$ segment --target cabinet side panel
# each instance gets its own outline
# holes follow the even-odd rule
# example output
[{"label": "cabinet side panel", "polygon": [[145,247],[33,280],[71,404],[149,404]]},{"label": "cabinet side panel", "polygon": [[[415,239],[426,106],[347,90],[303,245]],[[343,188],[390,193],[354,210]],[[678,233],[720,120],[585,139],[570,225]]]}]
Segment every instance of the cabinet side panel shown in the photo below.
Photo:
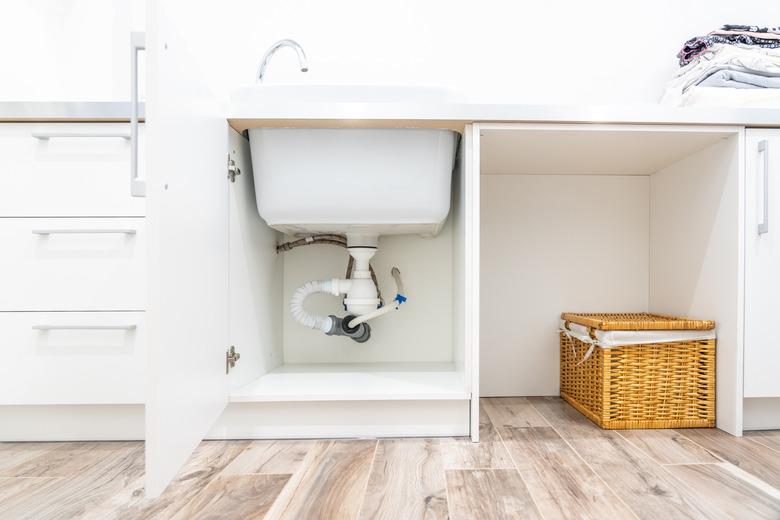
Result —
[{"label": "cabinet side panel", "polygon": [[236,389],[271,371],[283,362],[282,343],[282,308],[278,303],[282,299],[283,257],[275,252],[279,233],[268,227],[258,214],[255,196],[255,188],[248,140],[230,128],[229,133],[229,153],[242,172],[230,186],[229,258],[230,266],[230,342],[242,356],[230,374],[229,381],[231,389]]},{"label": "cabinet side panel", "polygon": [[717,426],[734,435],[741,435],[743,285],[741,272],[742,178],[741,133],[735,135],[651,175],[650,278],[650,311],[717,320]]},{"label": "cabinet side panel", "polygon": [[471,438],[474,443],[479,441],[480,361],[480,260],[481,256],[480,227],[481,212],[480,207],[480,135],[479,124],[467,125],[465,132],[464,157],[464,195],[465,235],[464,246],[465,252],[464,317],[465,349],[467,360],[467,377],[471,388],[470,421]]},{"label": "cabinet side panel", "polygon": [[466,259],[465,236],[465,216],[466,210],[465,199],[465,164],[471,154],[465,150],[467,143],[472,140],[464,135],[460,140],[458,156],[452,178],[452,197],[450,217],[452,228],[452,333],[453,359],[459,370],[464,371],[467,365],[465,347],[466,343],[464,322],[466,309],[465,294],[466,275],[465,270]]}]

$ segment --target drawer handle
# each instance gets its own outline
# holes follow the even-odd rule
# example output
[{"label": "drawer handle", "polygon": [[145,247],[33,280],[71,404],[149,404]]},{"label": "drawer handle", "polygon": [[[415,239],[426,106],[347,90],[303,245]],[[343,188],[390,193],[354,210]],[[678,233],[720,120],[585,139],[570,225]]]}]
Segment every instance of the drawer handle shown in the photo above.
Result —
[{"label": "drawer handle", "polygon": [[36,325],[31,325],[33,330],[49,331],[50,330],[135,330],[138,326],[135,324],[119,325],[66,325],[42,324],[38,324]]},{"label": "drawer handle", "polygon": [[111,133],[83,132],[34,132],[30,135],[35,139],[44,140],[48,140],[54,138],[121,138],[127,140],[131,140],[131,135],[128,133],[117,132]]},{"label": "drawer handle", "polygon": [[33,229],[32,234],[40,235],[63,234],[120,234],[135,235],[138,231],[134,229]]}]

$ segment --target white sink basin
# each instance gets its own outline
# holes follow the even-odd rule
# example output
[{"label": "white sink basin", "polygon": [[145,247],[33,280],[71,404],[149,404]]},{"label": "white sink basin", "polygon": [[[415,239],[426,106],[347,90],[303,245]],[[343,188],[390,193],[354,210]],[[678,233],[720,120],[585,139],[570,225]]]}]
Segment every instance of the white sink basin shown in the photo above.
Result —
[{"label": "white sink basin", "polygon": [[404,234],[436,235],[444,224],[450,209],[451,180],[458,135],[452,130],[399,128],[249,128],[249,132],[257,206],[260,215],[270,227],[287,234],[327,233],[375,235]]},{"label": "white sink basin", "polygon": [[[458,139],[456,132],[446,129],[422,128],[276,128],[248,127],[259,214],[270,227],[289,234],[330,233],[375,235],[411,233],[434,236],[443,226],[449,211],[452,173]],[[300,113],[309,113],[312,106],[340,104],[352,118],[366,104],[434,104],[460,102],[462,97],[449,89],[435,87],[374,85],[302,85],[258,84],[233,91],[231,102],[236,113],[255,113],[272,112],[280,107],[300,108]]]},{"label": "white sink basin", "polygon": [[258,84],[239,88],[231,93],[231,102],[243,105],[290,103],[449,103],[464,101],[462,96],[452,90],[443,87],[387,85],[283,84]]}]

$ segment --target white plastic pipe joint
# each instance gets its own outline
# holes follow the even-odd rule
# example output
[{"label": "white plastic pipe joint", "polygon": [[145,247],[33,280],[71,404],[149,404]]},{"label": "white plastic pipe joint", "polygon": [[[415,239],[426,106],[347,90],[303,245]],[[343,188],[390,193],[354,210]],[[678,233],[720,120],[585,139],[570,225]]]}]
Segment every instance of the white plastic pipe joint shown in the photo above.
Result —
[{"label": "white plastic pipe joint", "polygon": [[375,285],[371,277],[370,264],[370,260],[376,253],[376,247],[353,246],[348,248],[349,254],[354,258],[354,268],[353,268],[350,287],[345,292],[347,296],[344,301],[347,311],[352,314],[359,316],[375,311],[379,307],[380,303]]}]

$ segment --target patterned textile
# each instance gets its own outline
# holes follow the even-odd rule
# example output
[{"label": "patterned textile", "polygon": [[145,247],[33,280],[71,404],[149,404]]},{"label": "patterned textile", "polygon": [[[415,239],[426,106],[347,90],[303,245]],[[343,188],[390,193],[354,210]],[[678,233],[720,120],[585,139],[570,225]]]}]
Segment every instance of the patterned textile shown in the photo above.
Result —
[{"label": "patterned textile", "polygon": [[742,33],[730,35],[711,35],[695,37],[687,41],[677,55],[681,67],[687,65],[695,60],[709,49],[712,45],[720,43],[725,44],[737,44],[746,45],[763,48],[780,48],[780,41],[776,40],[760,39]]},{"label": "patterned textile", "polygon": [[780,33],[768,32],[761,32],[739,31],[715,30],[710,33],[710,35],[721,35],[725,36],[730,35],[743,34],[754,38],[772,40],[780,40]]},{"label": "patterned textile", "polygon": [[763,27],[745,25],[729,24],[725,24],[722,28],[722,30],[731,31],[742,31],[762,33],[769,33],[780,34],[780,27]]}]

